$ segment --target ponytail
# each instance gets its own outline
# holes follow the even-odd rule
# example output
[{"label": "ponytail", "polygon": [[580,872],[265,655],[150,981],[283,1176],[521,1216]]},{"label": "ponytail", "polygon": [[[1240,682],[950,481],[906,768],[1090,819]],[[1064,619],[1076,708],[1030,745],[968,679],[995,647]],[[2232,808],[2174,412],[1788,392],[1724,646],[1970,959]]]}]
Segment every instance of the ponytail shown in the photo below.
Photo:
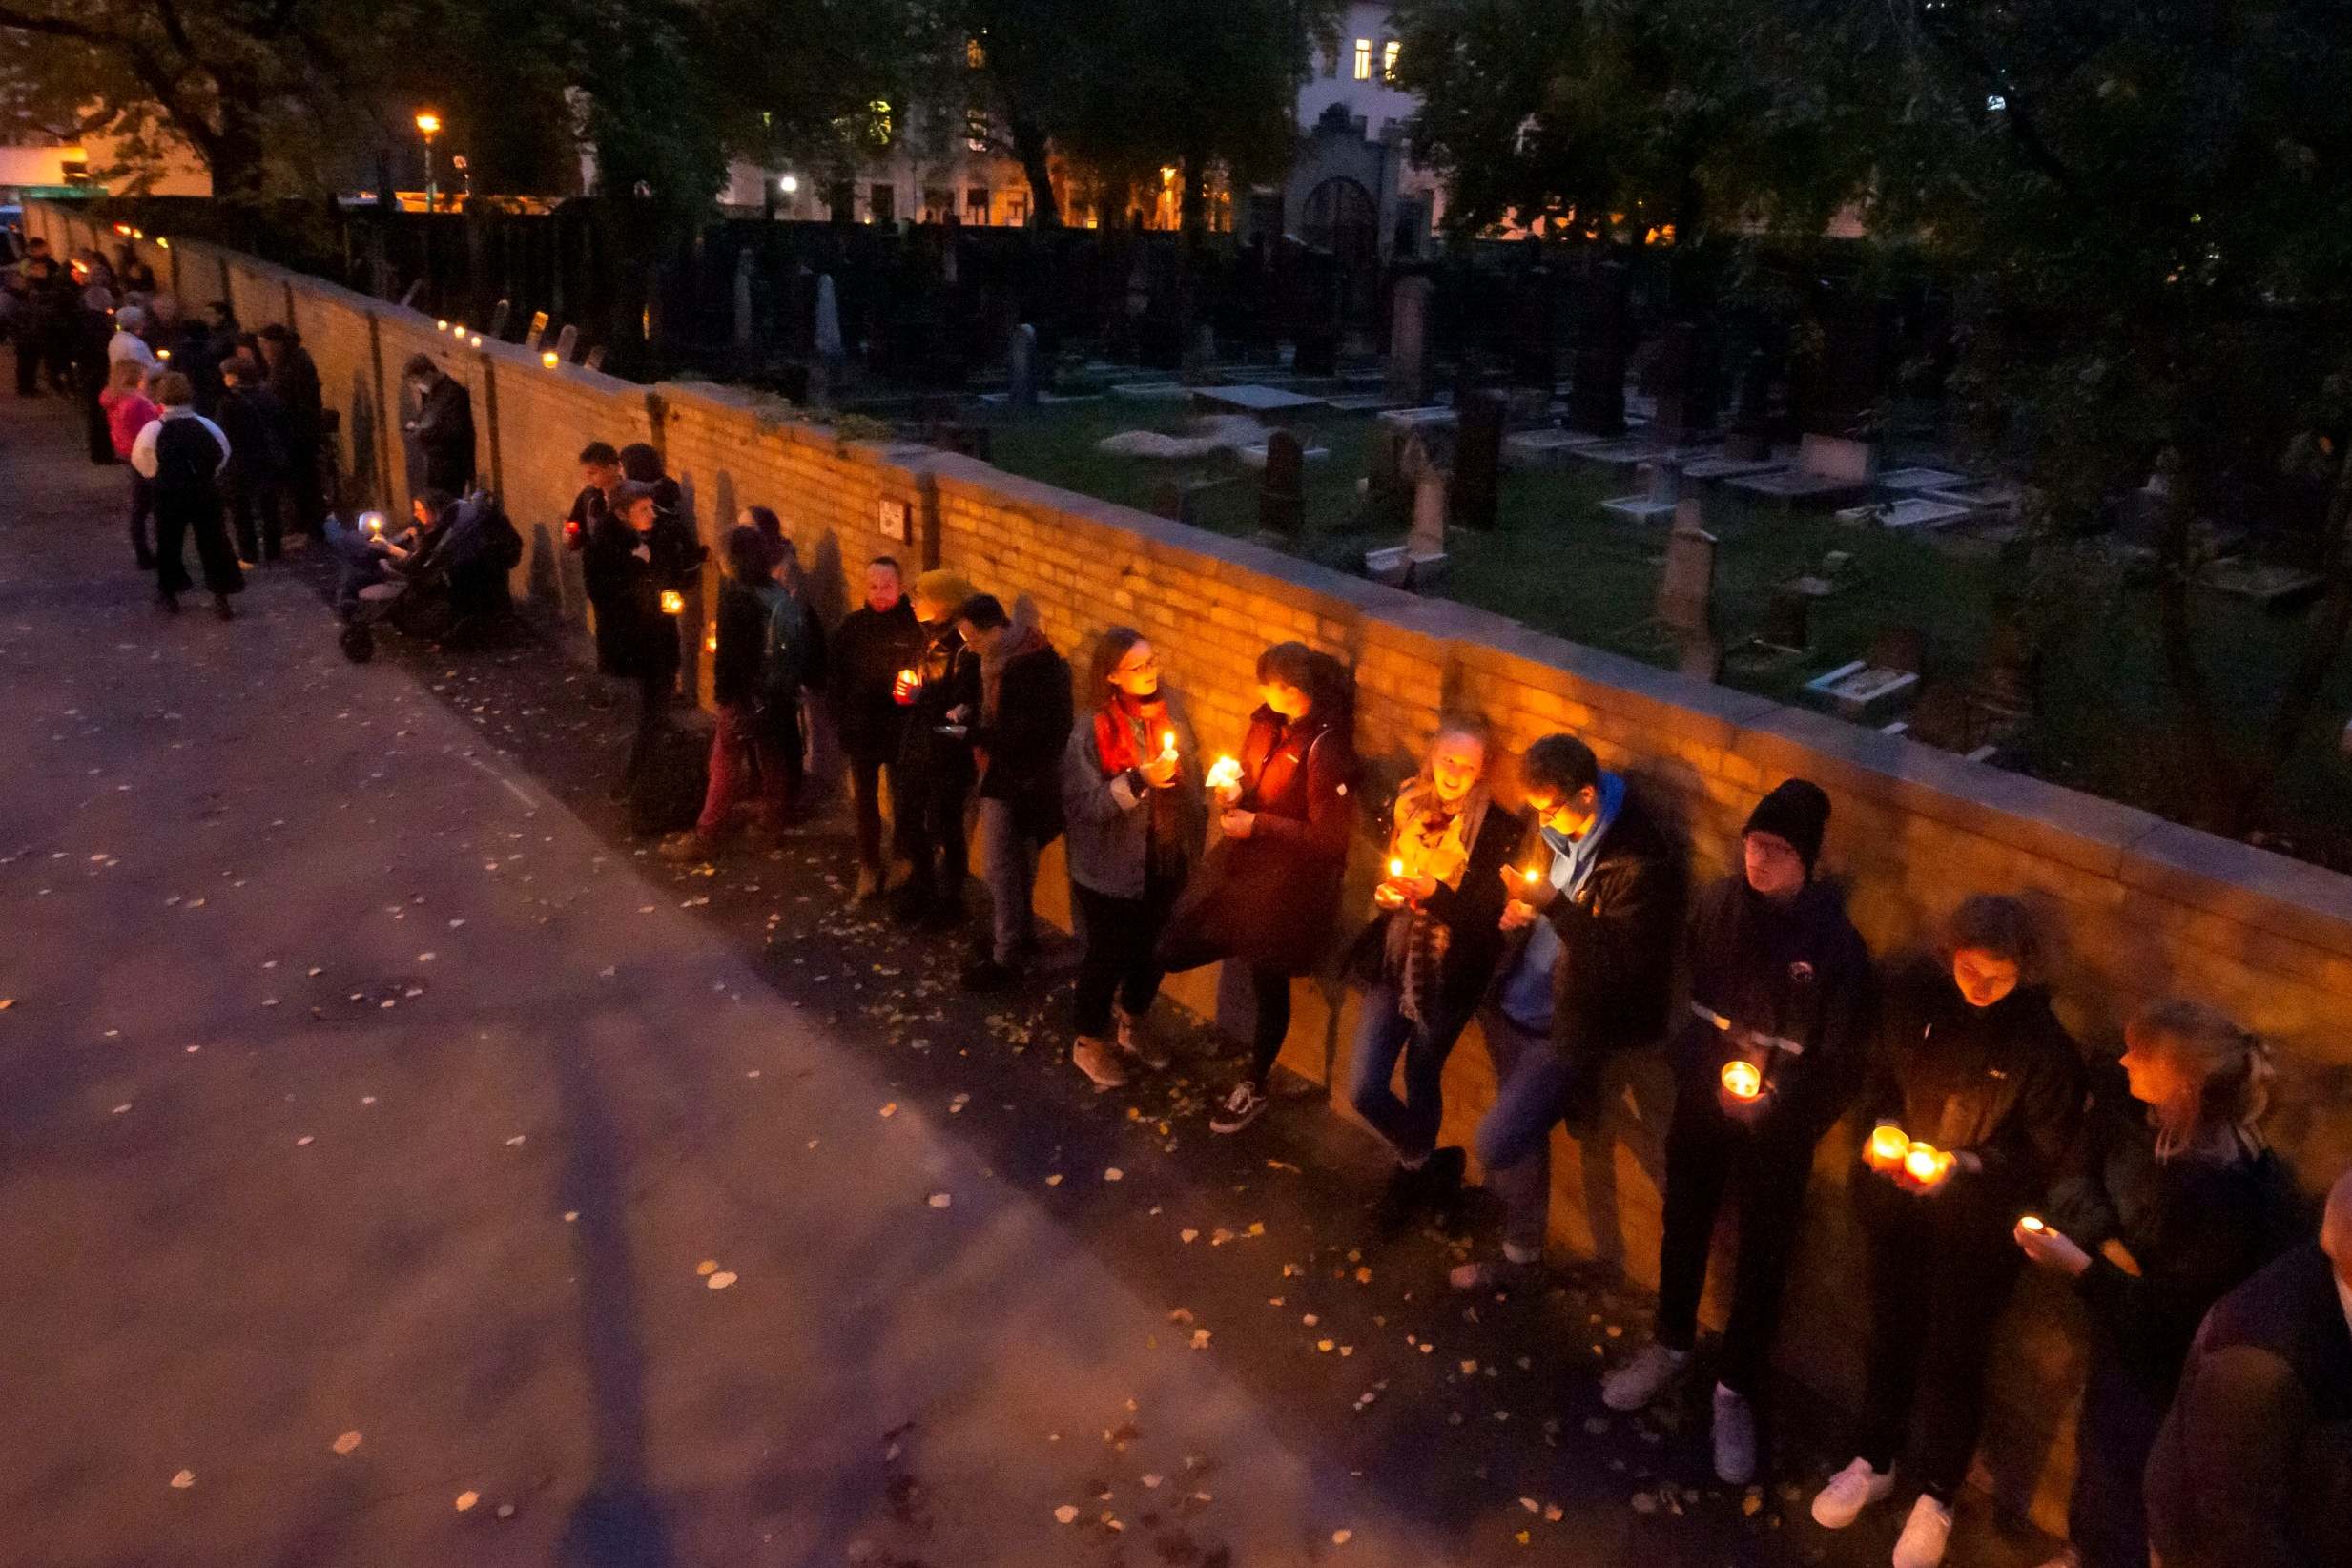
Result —
[{"label": "ponytail", "polygon": [[2158,1159],[2170,1159],[2186,1152],[2237,1148],[2254,1150],[2264,1146],[2259,1124],[2269,1111],[2277,1068],[2268,1042],[2212,1007],[2181,999],[2165,999],[2144,1006],[2126,1029],[2132,1049],[2164,1056],[2192,1087],[2151,1108]]}]

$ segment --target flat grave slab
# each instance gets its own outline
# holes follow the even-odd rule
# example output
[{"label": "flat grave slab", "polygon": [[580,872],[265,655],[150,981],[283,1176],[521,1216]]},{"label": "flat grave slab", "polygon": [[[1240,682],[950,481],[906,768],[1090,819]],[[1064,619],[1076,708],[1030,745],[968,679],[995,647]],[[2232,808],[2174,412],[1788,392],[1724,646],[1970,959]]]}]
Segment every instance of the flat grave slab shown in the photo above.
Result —
[{"label": "flat grave slab", "polygon": [[1681,471],[1684,480],[1704,483],[1752,476],[1784,469],[1788,466],[1785,461],[1777,459],[1749,460],[1722,456],[1713,456],[1698,459],[1683,465]]},{"label": "flat grave slab", "polygon": [[1142,401],[1181,400],[1189,398],[1197,389],[1190,385],[1175,382],[1157,381],[1153,382],[1133,382],[1110,386],[1107,390],[1110,396],[1117,399]]},{"label": "flat grave slab", "polygon": [[1194,388],[1192,394],[1196,399],[1221,406],[1254,413],[1275,412],[1322,405],[1327,400],[1264,384],[1246,384]]},{"label": "flat grave slab", "polygon": [[1833,703],[1847,717],[1860,719],[1874,710],[1884,710],[1919,682],[1918,672],[1873,666],[1861,659],[1828,671],[1806,683],[1806,690]]},{"label": "flat grave slab", "polygon": [[1329,406],[1337,411],[1355,413],[1380,413],[1411,406],[1402,401],[1377,393],[1362,393],[1339,396],[1328,399]]},{"label": "flat grave slab", "polygon": [[2269,607],[2284,607],[2305,598],[2316,597],[2325,587],[2324,578],[2304,569],[2274,564],[2231,560],[2212,563],[2199,575],[2199,584],[2216,591]]},{"label": "flat grave slab", "polygon": [[1601,442],[1579,449],[1575,455],[1581,461],[1610,467],[1630,467],[1661,462],[1682,464],[1720,455],[1720,448],[1712,445],[1669,445],[1650,437],[1629,437],[1618,440]]},{"label": "flat grave slab", "polygon": [[1547,466],[1564,464],[1581,450],[1606,442],[1608,438],[1560,429],[1519,432],[1505,436],[1503,443],[1503,457],[1514,466]]},{"label": "flat grave slab", "polygon": [[1843,509],[1836,514],[1843,522],[1874,522],[1886,528],[1942,527],[1973,515],[1975,509],[1963,505],[1913,496],[1895,501]]},{"label": "flat grave slab", "polygon": [[1878,483],[1883,489],[1901,493],[1935,489],[1945,489],[1968,484],[1968,475],[1928,466],[1908,466],[1879,474]]},{"label": "flat grave slab", "polygon": [[2005,480],[1987,480],[1976,483],[1936,487],[1921,492],[1929,499],[1948,502],[1982,510],[2013,510],[2022,497],[2019,485]]},{"label": "flat grave slab", "polygon": [[1391,409],[1376,416],[1382,421],[1408,429],[1425,427],[1450,427],[1458,422],[1458,416],[1452,407],[1435,404],[1424,404]]},{"label": "flat grave slab", "polygon": [[[1236,455],[1245,465],[1260,469],[1266,468],[1269,459],[1269,449],[1266,442],[1237,447]],[[1326,461],[1331,457],[1330,449],[1322,446],[1303,446],[1300,454],[1303,462]]]},{"label": "flat grave slab", "polygon": [[1602,509],[1640,522],[1653,522],[1662,518],[1671,519],[1680,504],[1674,499],[1662,499],[1645,493],[1604,500],[1600,504]]}]

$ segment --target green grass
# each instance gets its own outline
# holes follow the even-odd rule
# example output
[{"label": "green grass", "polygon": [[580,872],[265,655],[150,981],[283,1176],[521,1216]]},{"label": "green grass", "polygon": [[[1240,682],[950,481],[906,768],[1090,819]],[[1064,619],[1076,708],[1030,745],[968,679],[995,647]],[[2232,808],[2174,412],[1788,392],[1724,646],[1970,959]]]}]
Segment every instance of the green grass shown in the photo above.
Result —
[{"label": "green grass", "polygon": [[[1728,671],[1731,685],[1795,701],[1812,675],[1860,655],[1882,630],[1913,627],[1926,634],[1931,676],[1965,677],[1979,664],[2003,587],[2033,597],[2043,642],[2042,710],[2019,743],[2019,762],[2036,775],[2190,821],[2204,816],[2169,714],[2152,592],[2103,570],[2043,566],[2038,584],[2003,583],[2010,567],[1919,536],[1842,523],[1830,516],[1743,505],[1719,487],[1705,492],[1707,526],[1718,537],[1717,620],[1728,647],[1763,627],[1775,585],[1819,568],[1830,550],[1848,552],[1839,592],[1813,604],[1809,651],[1775,669]],[[1666,531],[1616,518],[1598,503],[1638,487],[1632,475],[1573,464],[1504,475],[1496,531],[1450,534],[1447,594],[1561,637],[1663,664],[1670,650],[1640,627],[1652,615]],[[1146,428],[1182,432],[1192,413],[1182,403],[1108,401],[1001,417],[992,433],[995,461],[1010,471],[1148,511],[1167,481],[1226,481],[1200,503],[1199,522],[1221,533],[1246,538],[1256,532],[1258,474],[1228,456],[1168,464],[1103,454],[1095,443],[1117,431]],[[2216,594],[2196,597],[2205,664],[2241,738],[2251,745],[2298,650],[2302,616],[2277,616]],[[1367,417],[1312,412],[1292,426],[1331,457],[1307,466],[1307,525],[1296,552],[1342,569],[1354,569],[1364,547],[1396,541],[1353,531],[1373,423]],[[2352,707],[2352,659],[2340,668],[2312,732],[2279,783],[2274,816],[2308,849],[2336,858],[2352,843],[2352,794],[2333,737]]]}]

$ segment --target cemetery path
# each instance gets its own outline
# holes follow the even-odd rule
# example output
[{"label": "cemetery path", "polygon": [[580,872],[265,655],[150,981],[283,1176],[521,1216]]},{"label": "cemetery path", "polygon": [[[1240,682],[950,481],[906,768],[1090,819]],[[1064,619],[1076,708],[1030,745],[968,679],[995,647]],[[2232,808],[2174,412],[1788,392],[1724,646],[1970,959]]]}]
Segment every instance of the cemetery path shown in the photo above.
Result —
[{"label": "cemetery path", "polygon": [[[1588,1369],[1639,1325],[1640,1300],[1592,1278],[1522,1301],[1448,1297],[1444,1237],[1378,1234],[1364,1208],[1380,1172],[1370,1140],[1315,1105],[1289,1106],[1240,1140],[1211,1140],[1199,1111],[1214,1071],[1197,1058],[1128,1093],[1092,1095],[1064,1062],[1057,995],[979,1006],[954,991],[959,952],[837,913],[844,839],[829,829],[702,875],[630,848],[600,794],[627,716],[591,707],[574,666],[536,644],[457,662],[414,650],[348,666],[303,564],[257,572],[237,623],[157,613],[120,537],[121,473],[86,464],[66,406],[0,402],[0,709],[11,716],[0,777],[0,1505],[11,1560],[57,1568],[383,1564],[1419,1564],[1516,1561],[1526,1544],[1568,1563],[1883,1562],[1890,1525],[1832,1539],[1812,1529],[1792,1483],[1743,1496],[1705,1481],[1703,1445],[1679,1409],[1638,1423],[1601,1413]],[[2032,1560],[1988,1527],[1964,1534],[1960,1564]],[[1792,1438],[1789,1482],[1812,1482],[1831,1452]]]}]

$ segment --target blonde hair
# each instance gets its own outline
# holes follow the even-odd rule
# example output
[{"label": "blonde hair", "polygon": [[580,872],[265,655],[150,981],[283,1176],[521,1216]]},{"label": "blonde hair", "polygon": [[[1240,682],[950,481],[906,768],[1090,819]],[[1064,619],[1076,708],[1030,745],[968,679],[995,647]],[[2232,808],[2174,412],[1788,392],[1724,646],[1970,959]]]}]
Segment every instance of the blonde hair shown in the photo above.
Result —
[{"label": "blonde hair", "polygon": [[147,374],[147,367],[136,360],[126,358],[114,361],[109,372],[109,389],[119,391],[134,391],[141,388]]},{"label": "blonde hair", "polygon": [[2195,1150],[2221,1150],[2234,1143],[2249,1148],[2260,1147],[2259,1124],[2268,1111],[2276,1070],[2268,1044],[2217,1010],[2200,1002],[2177,998],[2160,1000],[2142,1007],[2127,1026],[2126,1037],[2131,1048],[2164,1057],[2188,1086],[2150,1111],[2159,1160]]}]

